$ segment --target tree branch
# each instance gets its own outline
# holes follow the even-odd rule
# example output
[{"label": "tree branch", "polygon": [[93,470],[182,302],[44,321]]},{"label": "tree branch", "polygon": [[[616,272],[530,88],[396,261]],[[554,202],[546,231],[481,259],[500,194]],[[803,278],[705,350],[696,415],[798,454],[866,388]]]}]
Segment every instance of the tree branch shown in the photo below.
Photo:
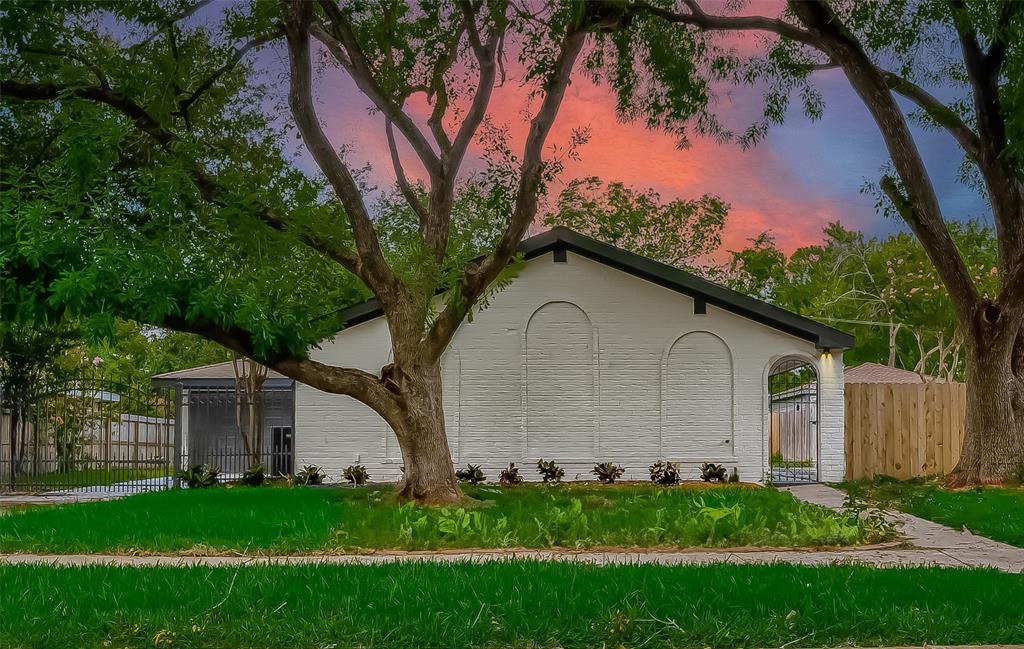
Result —
[{"label": "tree branch", "polygon": [[403,110],[377,83],[366,58],[355,37],[349,22],[334,0],[319,0],[330,23],[330,33],[323,30],[314,31],[314,36],[327,35],[337,42],[333,47],[330,42],[324,42],[333,55],[339,50],[344,51],[346,57],[337,59],[355,82],[357,86],[385,116],[391,120],[411,145],[429,175],[433,177],[439,172],[440,160],[427,140],[415,123]]},{"label": "tree branch", "polygon": [[283,29],[279,27],[270,33],[254,38],[235,49],[227,62],[206,79],[186,98],[178,102],[178,108],[176,114],[185,117],[189,108],[206,92],[214,85],[219,78],[236,67],[243,57],[254,48],[261,46],[283,35]]},{"label": "tree branch", "polygon": [[392,163],[394,168],[399,189],[419,220],[421,227],[428,217],[427,211],[409,182],[402,164],[394,135],[392,123],[389,119],[385,119],[385,130]]},{"label": "tree branch", "polygon": [[345,209],[351,225],[360,262],[358,275],[385,305],[393,300],[400,284],[385,259],[372,221],[367,210],[357,183],[321,128],[312,99],[312,81],[310,49],[310,30],[312,23],[312,5],[304,0],[292,0],[291,13],[286,24],[290,69],[289,104],[303,140],[318,166],[325,175]]},{"label": "tree branch", "polygon": [[653,6],[645,2],[639,2],[634,6],[634,10],[640,10],[673,23],[692,25],[706,31],[768,31],[808,45],[817,45],[815,38],[811,32],[801,29],[797,26],[779,19],[775,19],[762,16],[726,16],[707,14],[695,0],[683,0],[690,13],[680,13]]},{"label": "tree branch", "polygon": [[546,92],[540,108],[532,120],[526,142],[514,209],[506,229],[493,252],[477,264],[472,264],[466,271],[459,285],[459,298],[450,300],[427,334],[427,343],[433,354],[440,355],[451,340],[469,309],[506,266],[536,214],[538,203],[538,191],[542,182],[543,168],[542,154],[545,142],[556,117],[570,80],[572,70],[586,40],[586,31],[580,27],[572,27],[564,37],[551,75],[546,86]]},{"label": "tree branch", "polygon": [[[140,105],[116,91],[98,86],[88,87],[73,87],[50,83],[23,83],[5,80],[0,82],[0,94],[23,100],[56,100],[66,96],[70,96],[107,105],[129,118],[137,128],[151,137],[161,145],[166,146],[177,138],[176,134],[162,125]],[[358,275],[359,261],[351,252],[313,234],[299,232],[300,241],[315,251],[336,262]],[[193,162],[188,169],[193,183],[203,200],[215,205],[223,206],[224,188],[199,165]],[[291,225],[286,218],[268,207],[260,206],[253,214],[269,227],[279,231],[287,231]]]}]

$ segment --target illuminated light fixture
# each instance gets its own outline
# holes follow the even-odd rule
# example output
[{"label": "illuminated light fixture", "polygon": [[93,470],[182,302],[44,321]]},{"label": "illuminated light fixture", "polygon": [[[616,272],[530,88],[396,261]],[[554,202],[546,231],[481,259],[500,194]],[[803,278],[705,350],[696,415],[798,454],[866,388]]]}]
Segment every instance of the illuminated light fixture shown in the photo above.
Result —
[{"label": "illuminated light fixture", "polygon": [[821,352],[820,357],[823,359],[830,359],[832,356],[831,349],[826,347]]}]

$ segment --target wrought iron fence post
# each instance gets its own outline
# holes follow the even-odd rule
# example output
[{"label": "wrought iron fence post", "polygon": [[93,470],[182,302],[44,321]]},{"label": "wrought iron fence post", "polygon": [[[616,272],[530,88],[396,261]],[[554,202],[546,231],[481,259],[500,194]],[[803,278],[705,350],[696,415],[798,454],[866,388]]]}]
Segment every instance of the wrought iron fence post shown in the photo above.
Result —
[{"label": "wrought iron fence post", "polygon": [[173,484],[174,488],[180,488],[181,481],[179,476],[182,468],[182,449],[183,441],[182,437],[183,425],[183,382],[177,382],[175,387],[174,436],[174,453],[172,465],[173,477]]}]

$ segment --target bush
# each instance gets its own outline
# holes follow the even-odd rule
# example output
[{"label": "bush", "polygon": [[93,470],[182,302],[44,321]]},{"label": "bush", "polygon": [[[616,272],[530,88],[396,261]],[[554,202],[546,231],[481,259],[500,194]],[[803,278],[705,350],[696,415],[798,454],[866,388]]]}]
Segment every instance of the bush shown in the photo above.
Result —
[{"label": "bush", "polygon": [[455,473],[456,477],[461,481],[475,485],[485,481],[486,477],[479,465],[468,464],[466,468],[458,470]]},{"label": "bush", "polygon": [[301,471],[296,476],[296,483],[300,485],[322,485],[326,475],[322,472],[321,468],[315,465],[305,465]]},{"label": "bush", "polygon": [[677,463],[668,461],[659,461],[649,466],[650,479],[653,483],[664,486],[676,485],[681,481],[681,477]]},{"label": "bush", "polygon": [[537,463],[537,467],[538,471],[542,477],[544,483],[559,483],[564,475],[564,470],[556,464],[554,460],[546,461],[540,459]]},{"label": "bush", "polygon": [[706,482],[716,482],[721,483],[726,481],[727,477],[727,470],[723,465],[705,462],[700,466],[701,479]]},{"label": "bush", "polygon": [[251,466],[243,472],[240,481],[243,484],[249,486],[262,486],[266,480],[266,467],[261,463],[259,463]]},{"label": "bush", "polygon": [[369,475],[366,469],[360,464],[350,465],[343,470],[342,476],[348,483],[356,485],[365,485],[369,480]]},{"label": "bush", "polygon": [[612,484],[620,477],[624,474],[624,468],[611,462],[603,462],[595,465],[591,472],[595,475],[600,482],[607,484]]},{"label": "bush", "polygon": [[177,477],[182,481],[190,488],[194,489],[199,488],[208,488],[218,484],[218,478],[220,471],[220,467],[213,467],[205,465],[193,465],[186,469],[179,472]]},{"label": "bush", "polygon": [[523,478],[519,473],[519,468],[513,463],[509,463],[508,467],[500,472],[499,477],[499,482],[501,485],[510,486],[518,485],[523,483]]}]

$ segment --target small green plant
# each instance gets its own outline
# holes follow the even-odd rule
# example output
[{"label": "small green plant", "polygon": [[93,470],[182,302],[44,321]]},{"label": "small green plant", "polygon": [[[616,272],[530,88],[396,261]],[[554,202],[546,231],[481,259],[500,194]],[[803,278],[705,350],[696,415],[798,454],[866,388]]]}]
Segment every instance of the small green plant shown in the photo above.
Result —
[{"label": "small green plant", "polygon": [[727,470],[723,465],[705,462],[700,466],[701,479],[705,482],[715,482],[722,483],[726,481],[727,477]]},{"label": "small green plant", "polygon": [[729,474],[728,483],[739,483],[740,479],[739,480],[738,469],[734,466],[730,475]]},{"label": "small green plant", "polygon": [[479,465],[468,464],[466,468],[458,470],[454,473],[460,481],[467,482],[474,485],[484,482],[486,477]]},{"label": "small green plant", "polygon": [[659,461],[649,466],[650,479],[653,483],[664,486],[669,486],[678,484],[681,480],[679,468],[677,463],[668,461]]},{"label": "small green plant", "polygon": [[202,464],[204,465],[193,465],[179,472],[178,477],[182,481],[191,489],[208,488],[218,484],[218,477],[220,473],[220,468]]},{"label": "small green plant", "polygon": [[243,472],[240,481],[243,484],[247,486],[262,486],[266,480],[266,467],[262,463],[258,463],[251,466]]},{"label": "small green plant", "polygon": [[508,467],[500,472],[499,477],[499,482],[501,485],[508,486],[518,485],[523,483],[523,478],[519,473],[519,468],[513,463],[509,463]]},{"label": "small green plant", "polygon": [[623,475],[625,471],[623,467],[610,462],[603,462],[595,465],[591,472],[595,475],[600,482],[607,484],[613,484],[617,479]]},{"label": "small green plant", "polygon": [[301,471],[296,476],[296,483],[300,485],[322,485],[325,478],[325,475],[319,466],[313,465],[305,465]]},{"label": "small green plant", "polygon": [[342,476],[348,483],[355,485],[365,485],[369,480],[369,475],[366,469],[360,463],[346,467],[343,471]]},{"label": "small green plant", "polygon": [[539,473],[542,477],[543,482],[552,484],[559,483],[564,475],[564,470],[556,464],[554,460],[546,461],[539,459],[537,463],[537,468]]},{"label": "small green plant", "polygon": [[1024,464],[1020,464],[1017,468],[1011,475],[1011,479],[1013,483],[1020,486],[1024,486]]}]

